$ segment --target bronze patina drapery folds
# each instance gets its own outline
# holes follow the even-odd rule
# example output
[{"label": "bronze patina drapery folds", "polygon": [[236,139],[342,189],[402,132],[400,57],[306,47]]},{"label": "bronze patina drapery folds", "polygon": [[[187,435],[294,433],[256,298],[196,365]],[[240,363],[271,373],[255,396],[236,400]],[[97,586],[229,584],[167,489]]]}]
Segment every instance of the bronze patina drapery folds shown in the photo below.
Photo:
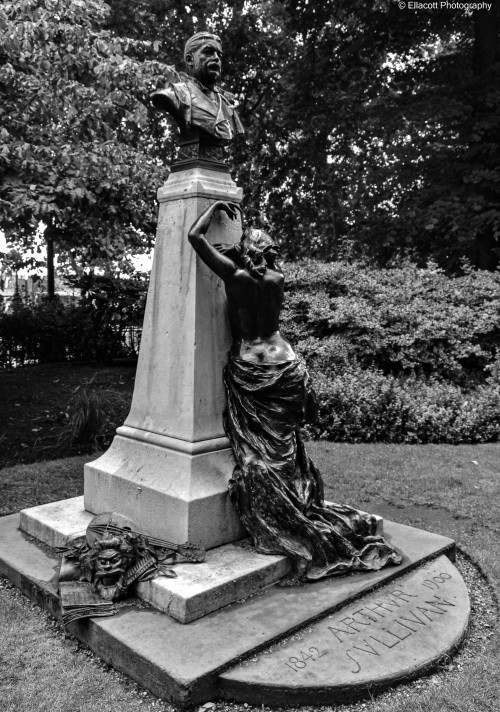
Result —
[{"label": "bronze patina drapery folds", "polygon": [[175,171],[195,165],[206,164],[213,168],[226,169],[224,158],[224,148],[233,137],[244,132],[244,130],[235,107],[235,95],[220,88],[216,83],[220,80],[222,63],[222,48],[219,36],[206,32],[198,32],[185,43],[184,60],[189,73],[179,72],[170,66],[166,76],[164,86],[153,93],[151,97],[154,106],[172,116],[179,127],[180,135],[178,157],[171,170]]},{"label": "bronze patina drapery folds", "polygon": [[387,564],[401,564],[401,556],[383,537],[377,534],[375,517],[347,506],[325,502],[321,475],[305,450],[300,431],[308,402],[309,378],[304,361],[295,354],[291,345],[279,332],[279,320],[284,294],[284,276],[276,261],[277,255],[273,241],[263,230],[246,229],[239,244],[212,246],[204,237],[215,211],[223,211],[233,219],[237,217],[238,205],[218,201],[210,206],[191,227],[188,237],[199,256],[224,282],[228,301],[228,312],[234,340],[224,375],[227,398],[225,426],[237,462],[229,487],[230,495],[255,546],[260,552],[286,554],[294,561],[296,573],[304,581],[356,570],[377,570]]}]

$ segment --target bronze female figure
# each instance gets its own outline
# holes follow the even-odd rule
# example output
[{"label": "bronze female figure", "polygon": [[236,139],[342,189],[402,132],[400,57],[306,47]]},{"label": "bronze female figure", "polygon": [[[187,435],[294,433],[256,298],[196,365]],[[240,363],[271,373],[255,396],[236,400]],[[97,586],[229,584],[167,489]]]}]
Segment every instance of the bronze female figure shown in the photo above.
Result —
[{"label": "bronze female figure", "polygon": [[208,208],[191,227],[188,236],[190,243],[207,266],[224,281],[234,343],[224,373],[227,400],[225,426],[237,463],[229,487],[230,495],[255,546],[260,552],[285,554],[294,560],[296,573],[304,581],[356,570],[377,570],[389,563],[400,564],[400,554],[377,534],[375,517],[347,506],[324,502],[322,477],[305,450],[299,427],[308,406],[309,378],[304,361],[296,355],[290,343],[279,333],[279,319],[284,297],[284,276],[276,261],[277,253],[272,239],[262,230],[250,229],[245,231],[238,245],[212,246],[204,237],[215,211],[223,211],[232,219],[237,216],[238,205],[218,201]]}]

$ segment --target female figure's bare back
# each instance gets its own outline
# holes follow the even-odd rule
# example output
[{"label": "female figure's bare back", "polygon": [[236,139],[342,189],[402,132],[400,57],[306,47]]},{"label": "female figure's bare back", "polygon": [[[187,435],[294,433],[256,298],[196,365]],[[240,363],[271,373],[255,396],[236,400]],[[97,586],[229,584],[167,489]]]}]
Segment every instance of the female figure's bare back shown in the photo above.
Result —
[{"label": "female figure's bare back", "polygon": [[288,341],[282,337],[279,331],[279,319],[283,303],[284,289],[284,278],[280,268],[275,265],[276,253],[274,244],[267,235],[258,230],[252,231],[242,239],[240,252],[242,263],[238,264],[227,256],[219,252],[203,237],[216,210],[222,210],[233,218],[237,215],[236,205],[223,203],[219,201],[210,207],[193,225],[188,235],[190,242],[201,258],[224,281],[228,303],[228,312],[233,338],[232,355],[250,361],[269,364],[290,361],[297,357]]},{"label": "female figure's bare back", "polygon": [[279,329],[279,318],[283,302],[283,289],[284,279],[283,274],[275,269],[268,269],[262,277],[256,278],[249,274],[247,270],[237,269],[232,277],[225,284],[228,301],[228,311],[233,337],[232,355],[243,359],[260,363],[273,363],[294,360],[295,354],[289,342],[281,336]]}]

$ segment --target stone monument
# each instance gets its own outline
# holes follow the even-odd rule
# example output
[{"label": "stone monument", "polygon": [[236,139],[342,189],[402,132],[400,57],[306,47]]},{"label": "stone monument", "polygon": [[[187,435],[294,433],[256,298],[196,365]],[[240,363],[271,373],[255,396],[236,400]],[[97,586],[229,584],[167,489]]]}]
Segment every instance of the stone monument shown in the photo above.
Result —
[{"label": "stone monument", "polygon": [[[244,532],[227,494],[227,484],[233,468],[232,452],[223,428],[222,415],[225,400],[222,373],[231,341],[222,282],[201,262],[186,243],[188,228],[210,203],[219,199],[239,203],[241,195],[224,162],[224,147],[230,138],[243,131],[231,94],[218,88],[222,51],[218,36],[200,32],[186,42],[185,59],[190,74],[170,71],[165,87],[152,95],[153,104],[172,115],[181,130],[179,156],[165,185],[158,191],[159,215],[154,258],[143,329],[132,407],[125,424],[120,428],[110,448],[101,458],[85,467],[85,509],[95,514],[115,510],[135,521],[152,536],[177,542],[192,541],[208,549],[241,538]],[[237,241],[240,233],[239,223],[222,215],[212,224],[208,239],[212,242]]]},{"label": "stone monument", "polygon": [[[328,704],[369,696],[375,691],[430,671],[461,644],[467,629],[470,607],[466,586],[453,563],[455,544],[451,539],[393,522],[385,522],[382,538],[381,518],[323,501],[322,484],[296,429],[303,408],[307,374],[289,343],[275,335],[284,286],[269,237],[254,229],[239,244],[241,192],[232,180],[224,160],[224,145],[242,130],[232,95],[218,88],[223,50],[218,36],[200,32],[188,40],[184,53],[188,74],[168,69],[165,86],[154,93],[153,102],[172,116],[180,128],[179,156],[165,185],[158,191],[159,223],[131,412],[104,456],[85,466],[85,496],[33,507],[0,519],[0,571],[28,596],[68,623],[71,632],[109,663],[157,695],[187,709],[216,698],[267,704]],[[269,291],[271,306],[257,303],[258,319],[272,330],[250,339],[242,333],[257,313],[245,313],[246,289]],[[271,586],[289,573],[292,559],[302,580],[355,570],[350,576],[322,578],[306,585]],[[155,607],[138,606],[126,599],[115,616],[109,616],[114,600],[124,597],[129,589]],[[228,493],[228,483],[233,500],[260,552],[238,541],[245,533]],[[253,408],[256,425],[247,428],[246,416]],[[173,553],[190,557],[196,564],[178,562]],[[57,548],[66,548],[65,563],[61,568]],[[231,282],[236,269],[245,286]],[[81,588],[82,578],[87,592],[82,611]],[[229,413],[224,427],[225,385]],[[175,559],[175,572],[162,568]]]}]

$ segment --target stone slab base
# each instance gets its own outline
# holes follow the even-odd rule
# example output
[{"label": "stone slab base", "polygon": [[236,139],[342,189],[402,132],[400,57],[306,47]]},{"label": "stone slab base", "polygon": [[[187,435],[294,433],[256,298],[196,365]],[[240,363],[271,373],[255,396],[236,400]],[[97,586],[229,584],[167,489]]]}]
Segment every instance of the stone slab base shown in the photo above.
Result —
[{"label": "stone slab base", "polygon": [[136,595],[159,610],[168,614],[182,623],[188,623],[211,613],[239,600],[255,594],[259,591],[277,582],[290,571],[291,561],[285,556],[267,556],[241,546],[229,544],[209,551],[205,562],[198,564],[179,564],[174,567],[178,577],[174,579],[161,577],[136,585]]},{"label": "stone slab base", "polygon": [[[273,586],[243,601],[235,603],[186,625],[154,610],[131,606],[122,608],[117,616],[76,622],[70,626],[71,632],[104,660],[129,676],[156,695],[186,708],[231,694],[221,676],[233,666],[259,653],[270,645],[328,615],[345,618],[341,609],[386,584],[396,588],[397,580],[420,565],[445,553],[453,557],[455,543],[447,538],[410,527],[386,521],[384,529],[386,538],[403,553],[403,564],[397,567],[388,567],[377,572],[359,573],[297,586]],[[58,602],[56,590],[58,559],[18,530],[19,516],[11,515],[0,519],[0,573],[7,576],[26,594],[57,615]],[[345,651],[341,650],[328,655],[333,669]]]},{"label": "stone slab base", "polygon": [[447,557],[443,555],[335,612],[296,635],[269,648],[220,676],[219,693],[225,699],[248,702],[254,705],[328,705],[334,702],[351,701],[357,697],[365,697],[399,682],[408,681],[432,669],[446,656],[451,654],[460,644],[466,635],[470,613],[469,596],[463,579]]},{"label": "stone slab base", "polygon": [[[159,610],[168,614],[180,622],[187,623],[221,608],[277,582],[287,574],[291,567],[290,561],[284,556],[271,556],[256,553],[245,541],[234,544],[229,544],[209,550],[205,562],[197,564],[181,563],[174,566],[177,578],[160,577],[136,586],[136,595]],[[94,515],[84,510],[84,497],[77,497],[23,510],[20,514],[20,529],[31,536],[52,547],[65,547],[75,537],[85,534],[86,527]]]},{"label": "stone slab base", "polygon": [[[276,583],[291,570],[291,562],[287,557],[259,554],[250,547],[246,539],[234,544],[228,544],[209,550],[205,562],[198,564],[177,564],[175,568],[177,579],[161,577],[136,585],[136,596],[185,624],[243,598],[247,597],[266,587]],[[94,515],[84,509],[84,498],[82,496],[21,510],[20,515],[20,529],[26,533],[53,548],[68,546],[72,539],[85,534],[86,528]],[[376,516],[377,525],[376,533],[383,535],[383,518]]]}]

